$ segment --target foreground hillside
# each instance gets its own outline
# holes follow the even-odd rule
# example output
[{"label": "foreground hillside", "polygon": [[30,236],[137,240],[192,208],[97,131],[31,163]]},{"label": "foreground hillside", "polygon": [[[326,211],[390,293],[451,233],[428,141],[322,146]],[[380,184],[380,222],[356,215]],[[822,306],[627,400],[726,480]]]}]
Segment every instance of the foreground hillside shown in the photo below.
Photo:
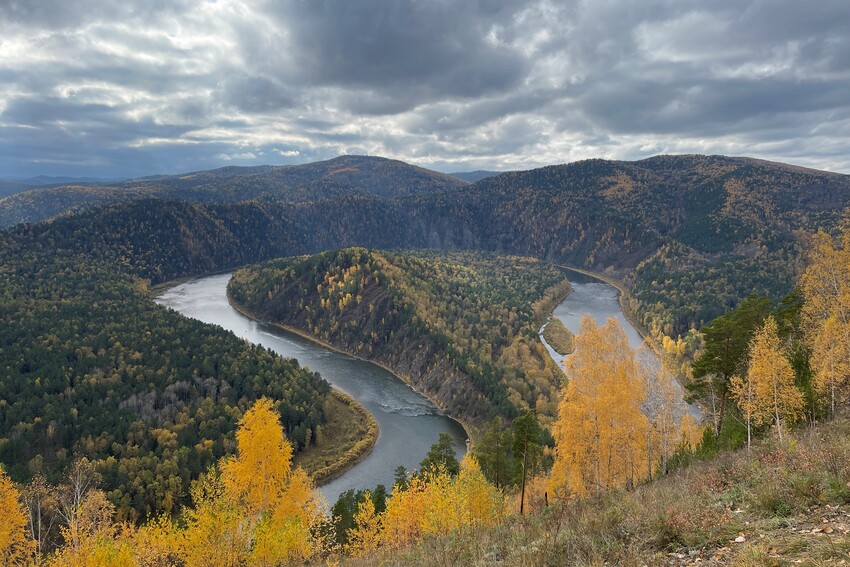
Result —
[{"label": "foreground hillside", "polygon": [[88,208],[149,198],[171,199],[195,202],[231,202],[260,199],[292,202],[309,201],[350,195],[369,195],[381,197],[409,196],[462,187],[467,183],[458,178],[410,165],[399,161],[367,156],[342,156],[331,160],[293,166],[228,167],[173,176],[158,176],[107,184],[76,184],[28,190],[0,199],[0,229],[22,222],[36,222]]},{"label": "foreground hillside", "polygon": [[351,353],[387,366],[434,400],[448,413],[478,427],[493,416],[511,417],[530,408],[553,417],[562,374],[537,337],[537,330],[552,308],[570,289],[563,274],[551,266],[528,259],[469,253],[409,252],[382,252],[351,248],[304,257],[286,258],[238,270],[228,286],[228,295],[237,306],[261,319],[294,328]]},{"label": "foreground hillside", "polygon": [[526,516],[511,516],[499,527],[462,530],[449,536],[428,538],[415,546],[400,550],[381,549],[364,559],[346,561],[344,565],[503,565],[507,566],[676,565],[733,565],[741,567],[807,565],[844,565],[850,562],[850,421],[846,417],[798,432],[786,446],[768,439],[756,445],[750,455],[744,450],[719,454],[712,460],[697,463],[631,491],[611,491],[600,497],[573,500],[544,507],[539,500],[533,513]]}]

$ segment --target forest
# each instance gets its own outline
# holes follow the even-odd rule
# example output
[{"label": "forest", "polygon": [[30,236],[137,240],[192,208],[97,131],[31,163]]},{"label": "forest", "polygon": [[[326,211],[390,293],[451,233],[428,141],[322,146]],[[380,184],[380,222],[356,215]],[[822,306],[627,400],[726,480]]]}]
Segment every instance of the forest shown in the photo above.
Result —
[{"label": "forest", "polygon": [[[797,291],[778,304],[755,294],[704,327],[704,347],[692,358],[692,392],[709,414],[706,428],[695,423],[689,414],[677,414],[663,383],[673,378],[663,364],[654,371],[638,363],[637,354],[614,318],[601,325],[586,317],[576,338],[576,354],[567,360],[568,385],[558,393],[558,414],[546,438],[533,410],[517,416],[508,426],[496,418],[474,449],[460,463],[454,458],[450,438],[438,440],[416,471],[397,470],[394,487],[344,494],[328,513],[304,470],[292,464],[293,445],[287,438],[275,402],[260,396],[238,420],[233,454],[221,457],[191,488],[191,502],[181,509],[178,521],[166,513],[139,525],[122,523],[88,460],[75,461],[60,489],[40,480],[21,487],[0,470],[0,498],[8,517],[0,533],[0,555],[7,564],[29,565],[36,558],[48,565],[284,565],[344,561],[356,565],[385,561],[440,565],[499,558],[504,564],[634,562],[679,564],[685,558],[724,564],[840,563],[847,555],[850,530],[839,509],[850,499],[848,420],[841,413],[850,399],[850,317],[850,229],[838,239],[822,232],[815,235]],[[329,259],[315,256],[277,261],[277,268],[290,274],[290,286],[299,286],[297,261],[316,267]],[[365,258],[374,263],[376,253],[356,249],[326,254],[333,261],[349,258],[348,275]],[[682,354],[680,343],[663,345],[668,356]],[[660,402],[648,405],[651,386],[662,391]]]},{"label": "forest", "polygon": [[261,320],[295,328],[350,353],[384,364],[429,396],[452,415],[477,428],[494,416],[512,417],[531,408],[550,419],[555,414],[555,397],[563,377],[537,337],[537,331],[551,309],[569,292],[569,285],[561,271],[547,264],[530,259],[469,252],[407,251],[394,252],[349,248],[302,257],[285,258],[237,270],[228,287],[229,297],[236,305]]},{"label": "forest", "polygon": [[15,192],[6,199],[0,184],[0,229],[24,222],[32,223],[79,212],[94,207],[150,199],[172,199],[190,202],[235,202],[251,200],[303,202],[357,195],[371,195],[379,197],[408,196],[463,187],[467,182],[451,176],[390,159],[368,156],[341,156],[331,160],[291,166],[228,167],[179,175],[150,177],[113,183],[62,186]]},{"label": "forest", "polygon": [[264,349],[247,344],[219,328],[201,324],[153,304],[146,282],[89,258],[52,256],[41,249],[4,247],[0,275],[0,460],[14,481],[25,482],[38,476],[54,483],[75,460],[84,457],[93,463],[103,480],[102,486],[120,519],[136,520],[163,512],[173,512],[189,499],[190,483],[217,460],[233,451],[235,424],[248,406],[261,396],[272,396],[296,451],[319,440],[330,386],[325,380]]},{"label": "forest", "polygon": [[[794,421],[819,419],[839,411],[846,398],[846,354],[831,337],[845,337],[846,313],[831,311],[845,299],[814,293],[830,271],[811,277],[806,266],[843,265],[846,242],[833,242],[850,196],[848,177],[737,158],[694,156],[664,156],[638,162],[588,161],[496,176],[459,188],[395,197],[342,190],[331,199],[292,203],[272,198],[242,202],[195,202],[149,199],[85,211],[44,223],[18,225],[0,233],[0,287],[3,325],[0,337],[0,418],[3,424],[0,457],[13,482],[62,484],[80,455],[94,464],[105,498],[119,520],[139,521],[167,506],[173,512],[192,502],[192,481],[236,448],[236,425],[254,401],[263,396],[286,401],[278,410],[294,452],[320,439],[327,384],[318,377],[210,327],[188,321],[151,303],[149,285],[282,257],[353,246],[376,249],[423,248],[475,250],[518,255],[596,270],[622,282],[634,317],[674,353],[676,371],[687,370],[686,355],[695,356],[692,396],[712,409],[713,433],[699,442],[698,455],[753,443],[772,428],[784,434]],[[498,404],[482,403],[474,417],[482,421],[506,408],[501,427],[509,427],[540,399],[537,389],[493,378],[487,357],[472,352],[483,337],[468,335],[477,341],[447,360],[481,377],[479,384]],[[657,459],[624,457],[608,476],[613,491],[658,471]],[[453,307],[450,301],[430,316],[442,326],[428,340],[481,331],[476,323],[446,319]],[[791,366],[750,374],[750,343],[757,338],[769,361],[782,349]],[[773,399],[771,416],[754,411],[750,400],[766,390],[764,376],[781,376],[785,397]],[[557,436],[542,441],[544,457],[555,463]],[[718,356],[712,344],[735,344],[734,356]],[[675,447],[667,447],[667,469],[676,465]],[[839,469],[822,483],[845,482]],[[480,458],[482,474],[489,470],[494,459]],[[573,462],[559,471],[587,471]],[[791,374],[804,403],[788,386]],[[703,329],[703,347],[696,339],[696,329]],[[495,446],[513,445],[499,435]],[[629,423],[645,426],[633,412]],[[646,475],[634,472],[649,461]],[[516,482],[515,459],[509,481]],[[811,236],[821,226],[828,234]]]},{"label": "forest", "polygon": [[345,190],[335,197],[294,203],[273,198],[238,202],[196,202],[149,199],[85,212],[47,224],[20,225],[7,231],[7,239],[51,246],[71,254],[83,253],[126,265],[132,273],[155,282],[227,269],[278,257],[312,253],[348,246],[363,246],[376,249],[423,248],[476,250],[525,256],[601,272],[621,282],[629,295],[627,303],[638,322],[654,336],[677,336],[704,325],[755,291],[777,301],[791,291],[792,282],[801,272],[807,239],[819,226],[833,231],[840,222],[843,209],[850,205],[850,182],[845,176],[746,159],[717,156],[661,156],[636,162],[593,160],[489,177],[469,186],[411,193],[398,197]]}]

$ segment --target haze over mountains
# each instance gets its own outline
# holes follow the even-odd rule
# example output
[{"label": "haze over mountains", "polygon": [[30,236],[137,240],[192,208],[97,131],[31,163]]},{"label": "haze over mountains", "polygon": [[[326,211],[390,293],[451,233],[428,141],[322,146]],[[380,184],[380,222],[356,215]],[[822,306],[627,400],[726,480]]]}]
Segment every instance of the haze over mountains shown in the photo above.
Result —
[{"label": "haze over mountains", "polygon": [[227,167],[178,175],[154,176],[108,184],[90,185],[79,184],[26,191],[0,200],[0,227],[7,227],[22,222],[35,222],[52,218],[67,212],[95,206],[151,198],[171,199],[198,202],[223,202],[253,200],[306,201],[343,195],[405,196],[464,186],[466,182],[454,177],[393,160],[363,156],[343,156],[330,160],[294,166]]}]

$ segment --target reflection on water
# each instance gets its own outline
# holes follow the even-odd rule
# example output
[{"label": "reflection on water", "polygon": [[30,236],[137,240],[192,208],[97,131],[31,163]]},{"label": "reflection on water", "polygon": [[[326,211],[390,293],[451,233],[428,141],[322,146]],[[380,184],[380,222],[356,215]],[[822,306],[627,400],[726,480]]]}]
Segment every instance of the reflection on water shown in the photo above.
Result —
[{"label": "reflection on water", "polygon": [[389,489],[393,482],[393,473],[398,464],[410,469],[416,469],[432,444],[436,442],[440,432],[447,432],[452,436],[459,459],[466,451],[466,433],[460,425],[440,412],[430,401],[388,371],[373,364],[324,348],[301,337],[268,325],[260,324],[243,316],[229,305],[226,295],[226,286],[231,274],[204,277],[176,286],[157,298],[157,302],[190,317],[220,326],[253,343],[267,347],[283,356],[295,358],[301,365],[319,373],[332,384],[358,401],[376,418],[380,429],[378,442],[369,456],[341,476],[319,489],[332,505],[340,493],[352,488],[372,488],[380,482]]}]

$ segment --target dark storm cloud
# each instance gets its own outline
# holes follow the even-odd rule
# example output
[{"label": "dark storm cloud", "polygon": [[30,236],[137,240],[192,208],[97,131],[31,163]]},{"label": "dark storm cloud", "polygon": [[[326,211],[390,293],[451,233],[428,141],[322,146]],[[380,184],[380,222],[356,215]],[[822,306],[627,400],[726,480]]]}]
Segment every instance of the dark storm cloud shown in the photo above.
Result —
[{"label": "dark storm cloud", "polygon": [[272,11],[281,23],[289,28],[294,57],[307,77],[314,83],[399,90],[407,96],[420,100],[446,96],[474,97],[514,87],[525,74],[527,62],[513,50],[487,38],[497,24],[510,21],[522,6],[521,2],[465,2],[400,0],[389,2],[378,0],[355,2],[344,0],[279,2]]},{"label": "dark storm cloud", "polygon": [[355,152],[387,155],[447,169],[528,167],[590,157],[633,159],[659,152],[748,154],[850,172],[850,7],[845,0],[715,0],[576,1],[320,0],[231,0],[189,1],[0,0],[0,176],[46,174],[134,175],[237,164],[301,162]]}]

